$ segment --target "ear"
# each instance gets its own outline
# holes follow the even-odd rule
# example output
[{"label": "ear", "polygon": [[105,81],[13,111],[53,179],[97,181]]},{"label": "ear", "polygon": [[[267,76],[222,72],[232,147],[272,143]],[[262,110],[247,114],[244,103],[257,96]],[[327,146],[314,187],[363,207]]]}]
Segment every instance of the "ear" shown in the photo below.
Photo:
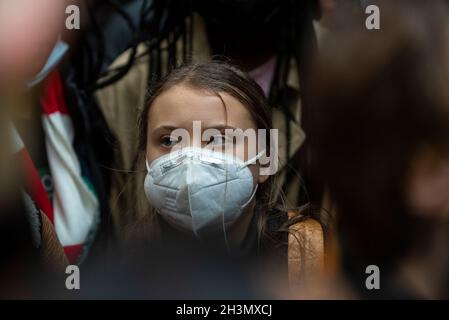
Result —
[{"label": "ear", "polygon": [[411,165],[408,181],[406,188],[406,199],[407,203],[413,210],[415,214],[424,215],[431,217],[449,217],[449,159],[443,158],[435,153],[427,152],[423,152],[416,157]]}]

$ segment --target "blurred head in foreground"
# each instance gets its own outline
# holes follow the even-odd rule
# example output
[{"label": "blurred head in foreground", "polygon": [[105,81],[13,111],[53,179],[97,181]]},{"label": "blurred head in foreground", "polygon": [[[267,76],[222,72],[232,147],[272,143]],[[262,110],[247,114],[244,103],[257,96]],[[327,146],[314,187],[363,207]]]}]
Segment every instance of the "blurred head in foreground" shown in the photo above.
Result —
[{"label": "blurred head in foreground", "polygon": [[[449,229],[449,57],[448,11],[445,2],[396,1],[393,3],[379,2],[381,30],[367,30],[365,24],[366,14],[347,11],[337,22],[322,48],[322,53],[314,73],[313,90],[314,130],[308,135],[314,147],[317,174],[327,186],[336,207],[344,269],[362,293],[384,297],[448,297],[447,284]],[[365,285],[365,268],[372,264],[377,265],[381,273],[381,290],[367,291]]]}]

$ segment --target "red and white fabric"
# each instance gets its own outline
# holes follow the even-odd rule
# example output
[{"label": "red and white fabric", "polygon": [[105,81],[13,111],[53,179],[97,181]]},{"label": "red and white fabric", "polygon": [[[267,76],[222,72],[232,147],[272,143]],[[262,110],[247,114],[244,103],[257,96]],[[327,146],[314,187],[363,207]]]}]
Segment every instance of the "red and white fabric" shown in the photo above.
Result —
[{"label": "red and white fabric", "polygon": [[43,111],[42,124],[45,134],[47,157],[54,186],[53,205],[54,226],[59,239],[70,261],[74,262],[79,255],[90,233],[94,230],[99,219],[99,201],[82,174],[81,164],[73,147],[74,137],[74,128],[63,95],[62,83],[59,72],[55,70],[47,81],[41,103]]}]

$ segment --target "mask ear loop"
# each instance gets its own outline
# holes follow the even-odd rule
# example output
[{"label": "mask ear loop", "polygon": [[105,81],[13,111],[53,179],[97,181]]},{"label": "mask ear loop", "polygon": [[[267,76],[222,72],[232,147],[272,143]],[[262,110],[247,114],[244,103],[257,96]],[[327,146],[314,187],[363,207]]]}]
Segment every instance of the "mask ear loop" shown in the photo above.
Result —
[{"label": "mask ear loop", "polygon": [[[227,178],[228,172],[227,165],[228,165],[226,162],[226,179],[224,197],[223,201],[222,222],[222,228],[226,247],[229,254],[233,253],[231,248],[227,237],[224,213],[225,211],[226,198],[227,190]],[[258,159],[260,159],[265,152],[265,150],[262,150],[262,151],[252,158],[244,162],[244,167],[248,166],[250,164],[255,164]],[[249,200],[241,207],[244,208],[253,200],[258,189],[258,185],[257,183]]]},{"label": "mask ear loop", "polygon": [[257,155],[250,159],[245,162],[244,161],[244,165],[245,167],[251,164],[255,164],[257,160],[258,160],[262,157],[265,152],[265,150],[260,151]]}]

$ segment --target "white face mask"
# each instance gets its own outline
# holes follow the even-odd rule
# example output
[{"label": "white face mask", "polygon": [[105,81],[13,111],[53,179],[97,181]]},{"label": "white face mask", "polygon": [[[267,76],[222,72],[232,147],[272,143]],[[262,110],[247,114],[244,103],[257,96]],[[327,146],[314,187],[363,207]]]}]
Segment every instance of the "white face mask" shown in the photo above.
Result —
[{"label": "white face mask", "polygon": [[161,216],[169,223],[175,227],[199,236],[205,234],[214,234],[225,231],[227,227],[233,224],[240,216],[243,210],[251,201],[256,193],[257,187],[253,189],[253,175],[247,166],[253,163],[262,156],[262,152],[252,159],[245,162],[226,154],[201,148],[188,147],[169,153],[154,160],[150,167],[146,164],[148,172],[144,184],[145,193],[151,205],[158,210]]}]

